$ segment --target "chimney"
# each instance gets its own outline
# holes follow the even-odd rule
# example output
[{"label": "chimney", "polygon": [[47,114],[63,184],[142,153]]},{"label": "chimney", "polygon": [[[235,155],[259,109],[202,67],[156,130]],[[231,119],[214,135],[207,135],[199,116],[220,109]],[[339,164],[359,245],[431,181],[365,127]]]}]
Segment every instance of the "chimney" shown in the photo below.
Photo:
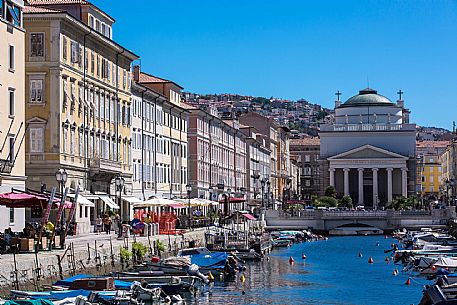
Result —
[{"label": "chimney", "polygon": [[135,65],[133,68],[133,78],[135,82],[139,82],[140,73],[141,73],[140,67],[139,65]]}]

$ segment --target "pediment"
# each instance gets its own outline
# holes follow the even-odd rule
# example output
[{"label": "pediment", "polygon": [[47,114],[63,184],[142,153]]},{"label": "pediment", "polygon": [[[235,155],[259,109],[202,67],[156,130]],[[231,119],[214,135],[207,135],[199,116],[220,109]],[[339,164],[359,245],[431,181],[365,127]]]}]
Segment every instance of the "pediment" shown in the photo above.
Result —
[{"label": "pediment", "polygon": [[27,124],[46,124],[47,122],[48,121],[44,119],[39,117],[33,117],[26,121]]},{"label": "pediment", "polygon": [[361,159],[392,159],[407,160],[408,158],[399,154],[371,145],[365,145],[360,147],[359,147],[331,157],[327,160],[340,160]]}]

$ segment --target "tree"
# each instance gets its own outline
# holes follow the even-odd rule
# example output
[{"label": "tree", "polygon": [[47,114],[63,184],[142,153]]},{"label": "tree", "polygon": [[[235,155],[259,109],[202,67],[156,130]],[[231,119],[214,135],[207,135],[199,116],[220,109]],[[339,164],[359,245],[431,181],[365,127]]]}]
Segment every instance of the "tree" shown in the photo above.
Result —
[{"label": "tree", "polygon": [[318,207],[337,207],[338,203],[338,202],[335,198],[327,196],[322,196],[315,200],[315,205]]},{"label": "tree", "polygon": [[330,197],[335,197],[336,193],[336,190],[334,186],[328,186],[325,190],[325,196]]},{"label": "tree", "polygon": [[348,208],[352,208],[353,206],[353,202],[351,197],[347,195],[345,196],[343,196],[340,202],[339,206]]}]

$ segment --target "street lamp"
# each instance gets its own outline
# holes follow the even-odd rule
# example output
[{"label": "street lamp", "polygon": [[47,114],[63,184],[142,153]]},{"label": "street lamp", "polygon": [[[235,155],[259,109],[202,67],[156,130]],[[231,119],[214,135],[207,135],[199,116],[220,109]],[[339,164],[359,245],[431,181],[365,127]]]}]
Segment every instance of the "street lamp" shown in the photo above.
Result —
[{"label": "street lamp", "polygon": [[[64,187],[65,183],[67,182],[68,176],[68,175],[65,169],[60,169],[55,173],[56,180],[59,184],[60,192],[63,199]],[[64,233],[64,227],[63,229],[64,223],[64,207],[62,206],[60,221],[60,237],[61,245],[63,245]],[[61,202],[62,205],[64,205],[64,202]]]},{"label": "street lamp", "polygon": [[271,182],[269,180],[266,182],[267,188],[267,208],[271,207],[270,206],[270,190]]},{"label": "street lamp", "polygon": [[263,178],[261,181],[261,207],[264,208],[264,204],[265,190],[265,181]]},{"label": "street lamp", "polygon": [[247,200],[246,196],[247,192],[246,188],[242,187],[239,189],[242,195],[243,200],[244,199],[242,207],[243,211],[245,211],[245,208],[246,198]]},{"label": "street lamp", "polygon": [[186,186],[188,201],[188,210],[189,208],[188,215],[188,227],[190,230],[191,226],[191,215],[192,217],[191,208],[191,203],[190,198],[192,190],[192,185],[188,184]]},{"label": "street lamp", "polygon": [[227,195],[228,193],[227,200],[227,211],[225,211],[226,217],[230,212],[230,204],[231,192],[231,188],[227,188]]},{"label": "street lamp", "polygon": [[[126,213],[123,207],[122,202],[122,193],[125,182],[125,179],[121,176],[117,176],[115,179],[115,183],[117,192],[119,192],[118,203],[119,207],[121,208],[122,220],[125,220]],[[130,211],[130,206],[129,209]],[[127,220],[129,220],[128,218]]]}]

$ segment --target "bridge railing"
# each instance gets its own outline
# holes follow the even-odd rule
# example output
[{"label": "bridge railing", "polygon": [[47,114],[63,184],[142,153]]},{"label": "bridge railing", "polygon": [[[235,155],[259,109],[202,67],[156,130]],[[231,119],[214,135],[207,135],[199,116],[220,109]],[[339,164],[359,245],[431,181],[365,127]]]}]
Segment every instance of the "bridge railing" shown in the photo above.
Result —
[{"label": "bridge railing", "polygon": [[323,216],[326,217],[386,217],[387,215],[387,211],[324,211]]}]

